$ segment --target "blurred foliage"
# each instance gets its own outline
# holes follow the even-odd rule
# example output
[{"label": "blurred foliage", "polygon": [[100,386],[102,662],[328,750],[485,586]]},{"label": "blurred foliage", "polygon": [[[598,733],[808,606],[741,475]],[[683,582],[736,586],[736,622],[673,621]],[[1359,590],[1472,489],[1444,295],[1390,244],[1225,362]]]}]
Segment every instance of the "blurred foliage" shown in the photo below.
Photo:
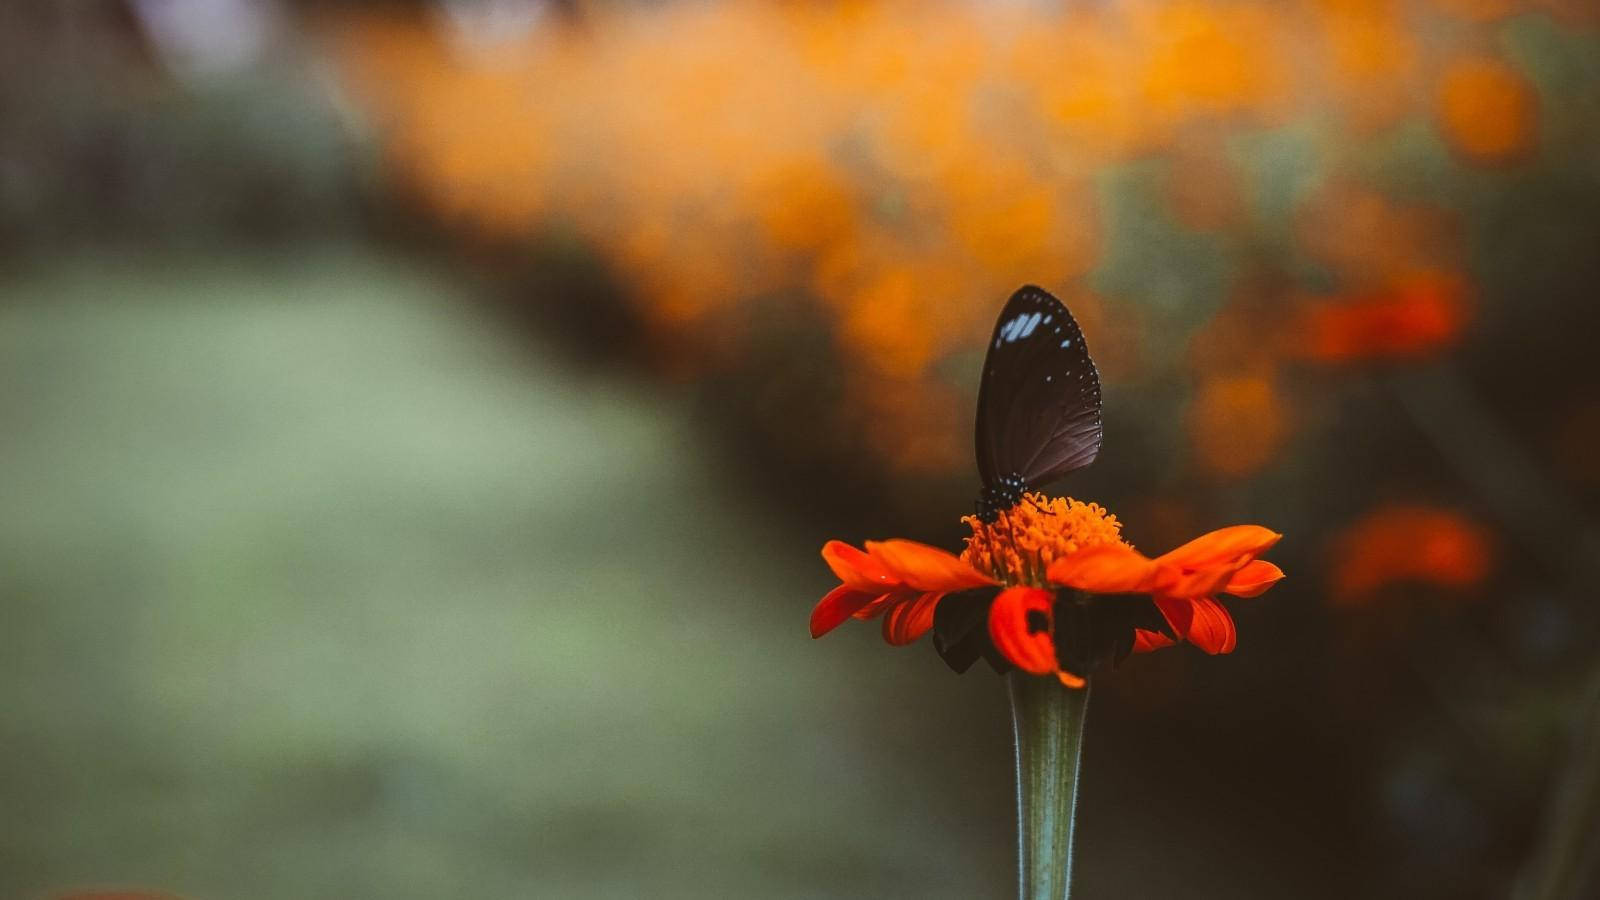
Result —
[{"label": "blurred foliage", "polygon": [[[784,606],[747,601],[807,589],[812,559],[788,552],[792,537],[719,487],[681,410],[636,387],[536,363],[484,319],[462,314],[469,295],[401,259],[335,247],[288,260],[168,255],[79,257],[3,282],[9,305],[0,315],[5,430],[0,555],[8,627],[0,634],[1,798],[11,823],[0,837],[0,893],[24,898],[71,886],[148,885],[195,897],[663,896],[976,895],[1007,874],[1004,840],[911,870],[924,842],[959,847],[964,821],[930,800],[927,824],[902,829],[902,817],[923,815],[911,780],[878,777],[915,722],[875,723],[872,703],[848,701],[846,651],[814,652]],[[869,850],[836,826],[847,817],[880,833]],[[1004,822],[1006,766],[985,780]],[[995,707],[991,752],[1004,761],[1003,712]],[[708,572],[696,544],[729,553]],[[909,674],[888,680],[907,696],[916,690]]]},{"label": "blurred foliage", "polygon": [[173,83],[177,70],[167,68],[128,7],[113,3],[45,3],[8,3],[0,12],[0,248],[40,250],[78,241],[192,243],[231,238],[247,242],[295,240],[317,233],[341,233],[356,223],[361,186],[355,162],[362,152],[321,85],[331,74],[320,65],[255,68]]}]

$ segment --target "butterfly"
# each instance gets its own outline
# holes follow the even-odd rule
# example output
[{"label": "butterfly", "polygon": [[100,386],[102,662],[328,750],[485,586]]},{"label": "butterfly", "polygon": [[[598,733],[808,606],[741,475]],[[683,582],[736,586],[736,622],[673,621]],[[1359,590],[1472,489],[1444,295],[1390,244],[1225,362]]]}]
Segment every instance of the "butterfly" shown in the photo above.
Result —
[{"label": "butterfly", "polygon": [[1002,309],[989,344],[980,383],[975,433],[977,459],[982,488],[977,505],[977,516],[986,523],[1020,501],[1026,492],[1094,462],[1103,439],[1101,384],[1080,327],[1063,303],[1041,288],[1029,284],[1017,290]]},{"label": "butterfly", "polygon": [[[1094,462],[1103,440],[1101,384],[1079,325],[1063,303],[1040,287],[1028,285],[1017,290],[1002,309],[989,343],[980,383],[975,434],[977,458],[982,488],[977,504],[977,517],[988,523],[1020,501],[1026,492]],[[1073,621],[1061,628],[1060,647],[1073,671],[1085,671],[1105,654],[1105,647],[1118,659],[1130,650],[1134,627],[1162,628],[1151,624],[1153,605],[1117,604],[1063,610]],[[961,673],[983,656],[1000,672],[1011,667],[990,642],[984,625],[995,590],[991,588],[945,597],[935,612],[934,645],[950,667]]]}]

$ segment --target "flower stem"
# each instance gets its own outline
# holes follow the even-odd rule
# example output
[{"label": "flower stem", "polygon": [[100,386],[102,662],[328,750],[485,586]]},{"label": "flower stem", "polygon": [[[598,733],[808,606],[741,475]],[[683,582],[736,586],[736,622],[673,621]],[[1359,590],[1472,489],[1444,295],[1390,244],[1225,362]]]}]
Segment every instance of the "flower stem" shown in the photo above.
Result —
[{"label": "flower stem", "polygon": [[1016,752],[1019,867],[1019,900],[1067,900],[1071,888],[1073,837],[1078,779],[1088,688],[1068,689],[1055,678],[1014,671],[1007,676],[1012,708]]}]

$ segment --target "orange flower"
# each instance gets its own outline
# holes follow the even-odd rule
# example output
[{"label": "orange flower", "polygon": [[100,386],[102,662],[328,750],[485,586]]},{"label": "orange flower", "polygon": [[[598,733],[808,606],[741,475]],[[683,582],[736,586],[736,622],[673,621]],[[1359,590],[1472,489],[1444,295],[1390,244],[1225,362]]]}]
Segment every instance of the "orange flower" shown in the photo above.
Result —
[{"label": "orange flower", "polygon": [[1233,619],[1216,598],[1219,594],[1258,597],[1284,576],[1279,567],[1256,558],[1282,536],[1258,525],[1237,526],[1214,531],[1152,560],[1121,539],[1119,520],[1097,504],[1031,493],[987,523],[974,516],[962,519],[973,531],[961,556],[909,541],[868,542],[864,552],[834,540],[823,547],[823,556],[842,583],[819,602],[810,617],[813,638],[828,632],[848,618],[884,617],[884,637],[890,644],[907,644],[934,628],[936,649],[956,671],[963,671],[982,655],[1000,670],[1012,667],[1037,675],[1052,674],[1069,687],[1083,687],[1091,670],[1135,652],[1147,652],[1185,640],[1212,654],[1231,652],[1237,642]]},{"label": "orange flower", "polygon": [[1457,511],[1418,504],[1397,503],[1378,507],[1344,530],[1334,541],[1330,595],[1335,605],[1356,607],[1374,598],[1384,587],[1399,582],[1430,584],[1462,592],[1483,582],[1492,570],[1494,554],[1490,534],[1481,524]]},{"label": "orange flower", "polygon": [[1468,323],[1469,315],[1465,284],[1459,276],[1444,272],[1424,271],[1398,278],[1378,292],[1330,301],[1310,310],[1304,320],[1303,353],[1318,362],[1337,363],[1368,359],[1421,357],[1436,353],[1457,341]]},{"label": "orange flower", "polygon": [[883,631],[885,640],[894,646],[912,643],[933,626],[934,611],[940,599],[951,592],[993,585],[994,581],[946,551],[908,540],[868,541],[864,552],[836,539],[824,545],[821,555],[843,583],[824,597],[813,610],[810,622],[811,637],[820,637],[850,618],[869,619],[884,615]]},{"label": "orange flower", "polygon": [[[1153,560],[1124,545],[1095,547],[1054,563],[1046,574],[1054,584],[1094,594],[1149,593],[1174,634],[1210,654],[1230,653],[1238,641],[1232,617],[1215,598],[1220,592],[1239,597],[1258,597],[1284,576],[1276,565],[1255,558],[1282,538],[1278,534],[1260,526],[1246,525],[1215,530]],[[1172,642],[1166,635],[1141,629],[1136,636],[1135,650],[1153,650]]]}]

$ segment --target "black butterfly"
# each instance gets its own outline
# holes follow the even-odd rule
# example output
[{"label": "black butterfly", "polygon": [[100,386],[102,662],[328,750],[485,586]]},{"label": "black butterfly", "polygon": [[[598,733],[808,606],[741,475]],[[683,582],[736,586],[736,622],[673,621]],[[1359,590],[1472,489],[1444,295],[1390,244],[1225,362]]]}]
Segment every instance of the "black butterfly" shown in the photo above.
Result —
[{"label": "black butterfly", "polygon": [[[1063,303],[1042,289],[1031,285],[1016,290],[1001,312],[989,344],[980,385],[975,436],[982,490],[977,505],[977,516],[986,523],[1021,500],[1025,492],[1094,462],[1103,441],[1101,385],[1080,328]],[[1084,672],[1110,659],[1119,659],[1132,649],[1133,627],[1166,628],[1152,603],[1061,609],[1062,620],[1058,650],[1069,671]],[[982,656],[999,672],[1011,668],[989,640],[985,624],[995,589],[982,589],[944,598],[935,612],[934,644],[948,664],[960,673]]]},{"label": "black butterfly", "polygon": [[979,392],[976,426],[976,451],[982,490],[977,506],[978,517],[987,523],[1020,500],[1027,491],[1094,462],[1103,440],[1101,388],[1098,373],[1087,351],[1082,331],[1063,303],[1042,289],[1028,284],[1015,292],[1002,310],[988,347]]}]

